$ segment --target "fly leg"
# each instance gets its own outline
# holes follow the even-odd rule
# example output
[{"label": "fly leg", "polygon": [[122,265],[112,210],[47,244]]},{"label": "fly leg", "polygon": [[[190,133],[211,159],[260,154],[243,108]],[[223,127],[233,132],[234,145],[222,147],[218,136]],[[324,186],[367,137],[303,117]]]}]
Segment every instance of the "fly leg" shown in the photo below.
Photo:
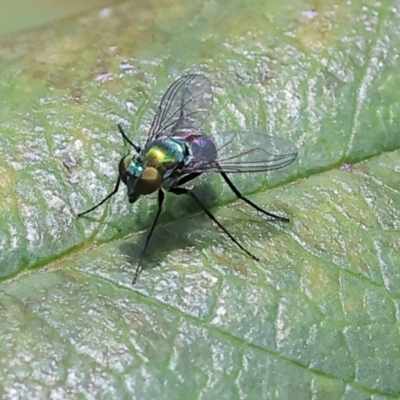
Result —
[{"label": "fly leg", "polygon": [[127,136],[124,131],[121,124],[117,124],[118,129],[122,136],[124,140],[128,143],[134,148],[137,153],[139,153],[141,152],[141,148],[137,145],[132,142]]},{"label": "fly leg", "polygon": [[230,188],[238,198],[242,200],[258,211],[268,216],[280,221],[285,222],[289,222],[291,221],[287,218],[278,216],[272,213],[270,213],[261,208],[244,196],[242,194],[235,186],[231,180],[228,177],[226,173],[221,171],[220,173],[223,178]]},{"label": "fly leg", "polygon": [[142,260],[144,256],[149,243],[151,237],[155,228],[162,209],[162,207],[165,197],[164,193],[162,189],[158,189],[158,208],[156,216],[153,222],[149,232],[146,238],[145,244],[136,269],[132,284],[133,286],[136,282],[138,277],[142,271],[143,269],[142,265]]},{"label": "fly leg", "polygon": [[79,217],[81,217],[86,214],[94,210],[103,204],[118,192],[119,186],[121,180],[119,176],[113,191],[109,194],[101,201],[98,204],[91,208],[77,215]]},{"label": "fly leg", "polygon": [[[176,195],[181,195],[185,194],[191,196],[206,214],[231,240],[233,242],[243,251],[254,260],[259,261],[259,259],[240,244],[237,240],[214,216],[202,203],[198,198],[191,190],[180,187],[176,187],[182,184],[188,182],[188,180],[194,179],[198,174],[191,174],[182,178],[183,183],[177,182],[177,184],[169,190]],[[190,175],[197,175],[189,179],[184,179],[190,177]]]},{"label": "fly leg", "polygon": [[[84,215],[89,213],[97,208],[103,204],[118,192],[119,187],[121,180],[119,176],[113,191],[106,196],[103,200],[93,207],[89,209],[84,212],[80,213],[76,216],[81,217]],[[122,128],[121,124],[117,124],[117,126],[121,134],[126,141],[132,146],[133,146],[136,151],[139,152],[141,151],[140,147],[136,145],[132,142],[130,140],[126,135]]]}]

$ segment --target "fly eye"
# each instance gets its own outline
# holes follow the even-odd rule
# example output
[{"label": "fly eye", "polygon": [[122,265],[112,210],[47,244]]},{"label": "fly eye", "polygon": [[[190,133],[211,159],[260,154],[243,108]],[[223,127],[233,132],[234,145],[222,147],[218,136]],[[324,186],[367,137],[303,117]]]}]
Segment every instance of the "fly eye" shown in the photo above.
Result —
[{"label": "fly eye", "polygon": [[126,155],[128,156],[124,156],[120,161],[119,166],[119,174],[122,181],[126,184],[127,184],[127,170],[134,158],[134,156],[132,155]]},{"label": "fly eye", "polygon": [[145,195],[150,194],[160,188],[162,181],[161,175],[158,170],[152,167],[147,167],[143,172],[141,176],[138,180],[135,187],[137,191],[140,195]]}]

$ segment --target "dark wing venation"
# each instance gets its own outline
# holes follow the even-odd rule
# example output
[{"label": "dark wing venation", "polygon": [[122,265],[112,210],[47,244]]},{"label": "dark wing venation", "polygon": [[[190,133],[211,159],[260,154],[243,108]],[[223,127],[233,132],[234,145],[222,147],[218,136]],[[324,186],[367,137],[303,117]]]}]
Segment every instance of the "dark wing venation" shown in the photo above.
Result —
[{"label": "dark wing venation", "polygon": [[213,98],[210,80],[203,75],[191,74],[182,77],[175,81],[168,89],[162,99],[155,117],[151,126],[147,140],[147,143],[159,138],[165,138],[171,136],[182,136],[191,131],[197,130],[206,120],[212,107]]},{"label": "dark wing venation", "polygon": [[208,157],[208,160],[196,158],[195,152],[192,159],[185,167],[184,173],[196,172],[201,173],[209,171],[214,172],[239,173],[260,172],[275,170],[283,168],[287,166],[293,162],[297,156],[297,149],[290,141],[276,136],[269,136],[256,132],[249,132],[232,133],[228,132],[219,134],[213,140],[215,144],[215,155]]}]

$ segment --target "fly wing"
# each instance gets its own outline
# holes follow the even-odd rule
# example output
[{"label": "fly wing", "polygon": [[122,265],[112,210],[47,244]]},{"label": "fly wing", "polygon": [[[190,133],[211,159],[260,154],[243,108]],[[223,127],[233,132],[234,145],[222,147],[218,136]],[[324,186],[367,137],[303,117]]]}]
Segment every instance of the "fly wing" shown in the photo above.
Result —
[{"label": "fly wing", "polygon": [[159,138],[172,136],[182,136],[186,134],[197,130],[204,122],[207,118],[212,107],[213,98],[210,80],[203,75],[191,74],[182,77],[175,81],[168,89],[162,99],[155,117],[151,126],[147,140],[147,143]]},{"label": "fly wing", "polygon": [[[279,169],[287,166],[293,162],[297,155],[297,149],[290,141],[276,136],[269,136],[256,132],[248,131],[235,133],[229,132],[218,134],[216,138],[206,137],[201,137],[203,145],[197,146],[192,145],[193,153],[193,157],[184,168],[183,173],[189,173],[194,172],[201,173],[209,171],[214,172],[239,173],[260,172]],[[211,149],[210,141],[214,144]]]}]

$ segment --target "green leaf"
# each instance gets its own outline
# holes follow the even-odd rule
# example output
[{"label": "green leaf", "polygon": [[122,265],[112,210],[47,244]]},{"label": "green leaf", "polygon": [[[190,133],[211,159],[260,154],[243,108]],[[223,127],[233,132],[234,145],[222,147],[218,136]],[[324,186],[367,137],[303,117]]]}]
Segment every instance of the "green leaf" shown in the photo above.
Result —
[{"label": "green leaf", "polygon": [[[400,137],[399,7],[395,1],[320,4],[235,0],[228,2],[129,2],[2,41],[0,64],[0,275],[0,398],[4,398],[271,399],[387,399],[400,397],[399,293]],[[256,174],[236,177],[235,183],[261,208],[291,217],[291,224],[271,223],[234,196],[218,177],[204,177],[196,190],[215,215],[234,236],[261,259],[255,263],[222,234],[191,201],[169,195],[144,263],[145,269],[134,287],[130,284],[157,206],[151,195],[130,206],[123,191],[87,218],[77,219],[75,215],[99,202],[116,184],[118,161],[126,151],[115,125],[120,122],[133,140],[140,142],[148,130],[162,95],[175,78],[193,72],[205,74],[213,83],[215,103],[205,129],[210,132],[256,129],[288,138],[300,149],[296,164],[270,175]]]}]

